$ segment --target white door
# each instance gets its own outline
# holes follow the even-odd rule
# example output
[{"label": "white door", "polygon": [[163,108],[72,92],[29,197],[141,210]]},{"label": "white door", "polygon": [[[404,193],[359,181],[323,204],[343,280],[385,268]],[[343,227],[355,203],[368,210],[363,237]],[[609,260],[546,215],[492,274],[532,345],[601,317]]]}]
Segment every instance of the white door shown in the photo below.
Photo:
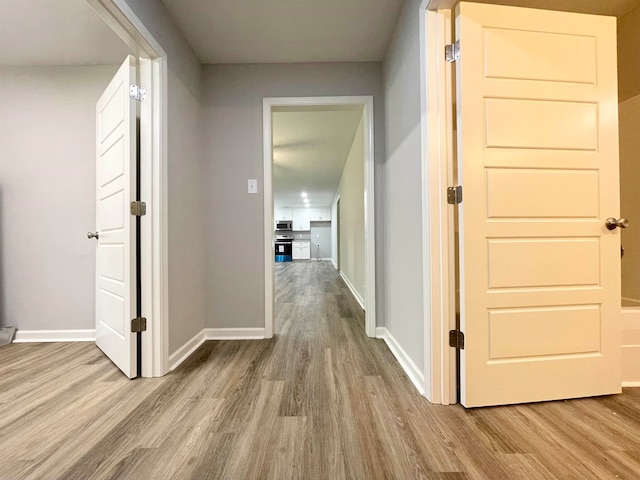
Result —
[{"label": "white door", "polygon": [[467,407],[539,401],[617,393],[621,391],[620,338],[620,231],[605,229],[605,219],[619,216],[617,115],[616,26],[614,18],[462,2],[456,9],[456,37],[460,42],[460,57],[457,62],[458,172],[464,196],[460,208],[461,328],[465,336],[465,347],[461,352],[461,403]]},{"label": "white door", "polygon": [[131,332],[131,319],[136,318],[136,261],[135,250],[136,240],[135,217],[130,214],[130,202],[135,200],[136,170],[136,102],[129,96],[129,85],[135,82],[135,57],[129,56],[122,65],[98,101],[96,112],[96,153],[96,228],[98,233],[96,275],[96,345],[130,378],[136,377],[136,337]]}]

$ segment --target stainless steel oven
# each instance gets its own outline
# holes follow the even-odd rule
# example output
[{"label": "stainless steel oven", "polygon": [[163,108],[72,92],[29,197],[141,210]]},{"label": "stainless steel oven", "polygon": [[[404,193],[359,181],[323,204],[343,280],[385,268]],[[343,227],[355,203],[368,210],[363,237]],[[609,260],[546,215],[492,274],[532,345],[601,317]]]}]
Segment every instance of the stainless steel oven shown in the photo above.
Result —
[{"label": "stainless steel oven", "polygon": [[276,236],[275,247],[275,262],[287,262],[292,261],[292,248],[293,236],[290,231],[288,234],[280,234]]}]

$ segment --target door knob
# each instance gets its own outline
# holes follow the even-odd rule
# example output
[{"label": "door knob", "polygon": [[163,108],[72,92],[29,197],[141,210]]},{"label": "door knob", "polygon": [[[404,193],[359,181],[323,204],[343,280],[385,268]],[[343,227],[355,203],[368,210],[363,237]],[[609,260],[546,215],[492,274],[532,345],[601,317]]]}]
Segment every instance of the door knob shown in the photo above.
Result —
[{"label": "door knob", "polygon": [[611,217],[607,219],[606,218],[605,225],[608,230],[613,230],[619,227],[620,228],[627,228],[629,224],[629,222],[626,218],[622,217],[620,219],[616,219],[612,217]]},{"label": "door knob", "polygon": [[97,241],[99,237],[99,232],[94,232],[96,233],[90,232],[87,233],[87,237],[88,239],[95,238]]}]

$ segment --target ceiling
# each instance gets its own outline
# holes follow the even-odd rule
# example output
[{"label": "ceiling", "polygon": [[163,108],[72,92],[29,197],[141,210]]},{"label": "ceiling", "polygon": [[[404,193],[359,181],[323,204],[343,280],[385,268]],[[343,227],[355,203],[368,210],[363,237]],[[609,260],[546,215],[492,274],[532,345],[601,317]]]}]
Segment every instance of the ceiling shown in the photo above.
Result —
[{"label": "ceiling", "polygon": [[382,61],[404,0],[224,0],[206,1],[162,0],[202,63],[281,63],[304,62],[349,62]]},{"label": "ceiling", "polygon": [[122,63],[129,50],[116,34],[110,29],[85,0],[0,0],[0,66],[43,66],[66,65],[109,65]]},{"label": "ceiling", "polygon": [[310,207],[319,207],[331,205],[363,111],[363,105],[338,106],[281,107],[274,110],[272,120],[273,142],[273,182],[274,206],[279,207],[304,207],[302,192],[307,193]]}]

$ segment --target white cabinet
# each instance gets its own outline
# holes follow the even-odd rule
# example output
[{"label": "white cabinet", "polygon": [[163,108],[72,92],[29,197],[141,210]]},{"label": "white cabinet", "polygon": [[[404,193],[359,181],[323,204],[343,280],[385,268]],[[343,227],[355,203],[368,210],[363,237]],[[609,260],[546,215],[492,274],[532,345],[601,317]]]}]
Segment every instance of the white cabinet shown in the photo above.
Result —
[{"label": "white cabinet", "polygon": [[310,231],[310,221],[309,210],[311,209],[305,208],[293,208],[293,231]]},{"label": "white cabinet", "polygon": [[331,212],[330,208],[311,208],[310,211],[310,221],[331,221]]},{"label": "white cabinet", "polygon": [[283,208],[276,208],[274,212],[274,216],[275,220],[293,220],[292,208],[285,207]]},{"label": "white cabinet", "polygon": [[308,260],[311,258],[310,253],[311,252],[310,247],[310,241],[292,241],[292,260]]},{"label": "white cabinet", "polygon": [[[299,208],[287,209],[292,211],[293,231],[310,231],[310,222],[317,221],[331,221],[331,212],[330,208],[303,208]],[[276,220],[283,219],[283,218],[276,217]]]}]

